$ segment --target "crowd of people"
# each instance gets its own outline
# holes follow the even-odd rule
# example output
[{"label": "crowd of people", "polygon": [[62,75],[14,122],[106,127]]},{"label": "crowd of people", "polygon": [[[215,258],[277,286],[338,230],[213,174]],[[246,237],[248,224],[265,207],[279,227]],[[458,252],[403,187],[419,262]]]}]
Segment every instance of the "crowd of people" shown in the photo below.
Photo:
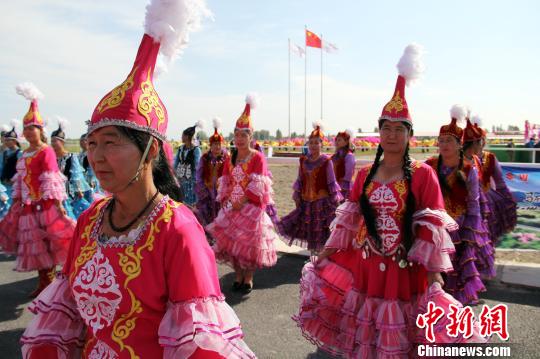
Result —
[{"label": "crowd of people", "polygon": [[[450,123],[441,126],[438,139],[439,155],[422,162],[411,158],[408,145],[415,129],[405,96],[405,86],[422,75],[421,48],[414,44],[407,46],[397,66],[399,74],[394,92],[377,121],[381,139],[373,163],[356,170],[352,132],[346,130],[335,135],[335,154],[322,154],[323,125],[316,122],[308,140],[307,152],[300,157],[297,178],[292,185],[295,210],[279,218],[273,199],[272,178],[265,157],[253,138],[255,124],[252,114],[257,105],[257,95],[248,95],[242,112],[235,125],[233,146],[228,150],[216,118],[208,152],[203,153],[195,138],[200,122],[185,129],[176,156],[166,141],[168,118],[166,108],[154,87],[153,78],[158,52],[169,57],[184,46],[188,32],[197,28],[208,13],[203,1],[196,7],[172,6],[170,2],[154,0],[147,10],[145,29],[133,67],[124,81],[99,100],[80,140],[81,154],[66,151],[66,122],[60,119],[58,128],[47,139],[38,103],[43,94],[33,85],[25,82],[15,89],[31,102],[22,122],[22,135],[30,145],[22,151],[16,122],[2,131],[0,244],[3,251],[16,256],[15,271],[37,271],[40,279],[29,308],[35,315],[20,339],[24,358],[88,357],[93,358],[141,357],[194,358],[252,358],[256,357],[244,341],[240,322],[220,290],[216,262],[226,263],[236,271],[232,289],[246,295],[254,289],[254,272],[277,264],[276,243],[281,238],[309,249],[312,255],[301,272],[299,309],[293,317],[306,338],[327,352],[349,358],[409,357],[426,336],[415,320],[430,300],[443,307],[479,304],[485,280],[494,276],[495,245],[501,235],[512,230],[516,223],[516,204],[505,184],[497,157],[484,150],[486,134],[465,108],[457,105],[450,110]],[[472,336],[449,336],[443,325],[435,328],[436,343],[486,342],[475,329]]]}]

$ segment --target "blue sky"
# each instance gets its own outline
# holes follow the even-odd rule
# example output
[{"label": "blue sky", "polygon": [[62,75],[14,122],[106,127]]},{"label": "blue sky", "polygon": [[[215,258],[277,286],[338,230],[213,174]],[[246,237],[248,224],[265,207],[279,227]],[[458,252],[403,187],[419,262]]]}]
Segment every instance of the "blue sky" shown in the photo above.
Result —
[{"label": "blue sky", "polygon": [[[207,21],[200,32],[194,33],[183,56],[155,81],[156,87],[169,112],[168,137],[178,139],[182,129],[203,118],[210,127],[212,117],[219,116],[223,121],[223,132],[229,133],[243,108],[245,93],[255,91],[261,95],[261,104],[253,116],[255,127],[288,132],[287,38],[302,46],[304,25],[339,47],[339,53],[324,55],[324,122],[330,133],[349,127],[372,130],[384,104],[391,97],[397,73],[395,66],[405,46],[414,41],[425,46],[426,73],[421,83],[407,89],[407,98],[417,131],[435,131],[448,120],[448,111],[453,103],[467,104],[482,117],[486,126],[516,124],[522,126],[525,119],[538,123],[540,38],[540,1],[305,1],[209,0],[208,5],[214,14],[214,22]],[[50,130],[56,128],[55,115],[66,117],[71,123],[67,134],[73,138],[83,133],[84,125],[100,98],[123,80],[130,70],[141,37],[146,0],[93,1],[44,0],[4,2],[0,25],[0,92],[1,124],[13,118],[21,119],[28,107],[27,101],[15,93],[14,86],[22,81],[33,81],[46,96],[39,106],[43,116],[51,118]],[[302,132],[304,124],[304,61],[292,55],[292,131]],[[308,126],[320,117],[320,51],[308,48]]]}]

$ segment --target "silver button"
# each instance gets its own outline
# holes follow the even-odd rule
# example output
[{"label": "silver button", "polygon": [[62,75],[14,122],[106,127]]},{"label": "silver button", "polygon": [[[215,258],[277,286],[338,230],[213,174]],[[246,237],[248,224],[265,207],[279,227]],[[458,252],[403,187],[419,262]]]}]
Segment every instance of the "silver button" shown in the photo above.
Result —
[{"label": "silver button", "polygon": [[381,262],[379,266],[380,271],[383,272],[386,270],[386,266],[385,264]]}]

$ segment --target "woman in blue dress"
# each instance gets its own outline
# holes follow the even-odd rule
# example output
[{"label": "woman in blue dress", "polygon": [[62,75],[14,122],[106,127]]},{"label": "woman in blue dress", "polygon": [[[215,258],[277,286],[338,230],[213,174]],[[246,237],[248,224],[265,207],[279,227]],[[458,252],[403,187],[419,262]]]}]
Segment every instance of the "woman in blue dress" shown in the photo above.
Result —
[{"label": "woman in blue dress", "polygon": [[175,155],[174,168],[175,176],[183,192],[183,203],[193,208],[197,202],[195,189],[196,177],[196,171],[202,154],[195,136],[197,129],[201,129],[203,126],[202,121],[198,121],[195,125],[187,128],[183,131],[182,138],[183,144],[178,149],[176,157]]},{"label": "woman in blue dress", "polygon": [[7,213],[12,203],[11,195],[12,185],[12,180],[17,171],[16,166],[17,160],[21,157],[22,153],[20,146],[16,129],[18,122],[14,119],[11,124],[12,128],[2,132],[2,140],[4,148],[2,152],[0,168],[0,178],[1,182],[0,191],[0,219],[4,217]]},{"label": "woman in blue dress", "polygon": [[56,153],[58,166],[60,170],[67,178],[66,187],[66,191],[68,195],[68,199],[64,201],[64,207],[68,215],[73,219],[77,219],[81,213],[89,207],[91,203],[85,198],[92,194],[92,190],[86,181],[84,176],[83,169],[78,160],[78,156],[73,153],[68,152],[65,147],[65,127],[68,122],[60,118],[58,121],[59,125],[58,129],[52,132],[51,137],[51,145]]}]

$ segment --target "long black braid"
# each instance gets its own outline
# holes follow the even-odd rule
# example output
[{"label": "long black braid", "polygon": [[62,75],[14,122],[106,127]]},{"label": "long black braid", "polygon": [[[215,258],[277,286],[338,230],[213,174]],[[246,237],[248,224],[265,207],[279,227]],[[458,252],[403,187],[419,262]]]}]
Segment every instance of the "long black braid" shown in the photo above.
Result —
[{"label": "long black braid", "polygon": [[366,192],[367,188],[371,182],[378,169],[380,164],[380,160],[382,156],[384,151],[380,144],[379,144],[377,148],[376,156],[373,164],[367,176],[362,189],[362,193],[360,197],[360,205],[361,211],[363,215],[365,224],[369,235],[375,242],[378,248],[381,248],[382,244],[382,240],[379,235],[377,231],[376,220],[376,215],[375,211],[369,202]]},{"label": "long black braid", "polygon": [[416,209],[416,205],[414,195],[412,189],[412,160],[409,153],[409,147],[408,143],[403,157],[404,161],[402,168],[407,185],[406,210],[402,226],[403,240],[403,244],[407,252],[412,246],[414,240],[413,233],[413,215]]}]

